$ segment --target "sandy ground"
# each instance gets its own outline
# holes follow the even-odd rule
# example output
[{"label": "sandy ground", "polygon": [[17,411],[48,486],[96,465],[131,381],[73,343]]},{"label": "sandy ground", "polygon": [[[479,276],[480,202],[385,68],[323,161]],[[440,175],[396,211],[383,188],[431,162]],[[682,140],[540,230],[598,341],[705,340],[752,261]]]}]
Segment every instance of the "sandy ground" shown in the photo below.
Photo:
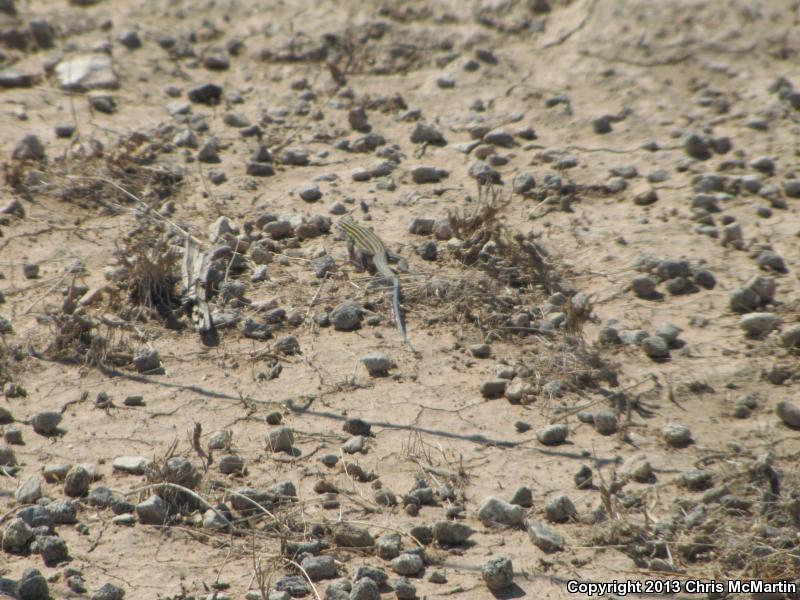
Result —
[{"label": "sandy ground", "polygon": [[[800,256],[800,202],[785,183],[800,173],[800,112],[771,86],[780,76],[800,87],[800,5],[794,1],[588,0],[449,2],[270,2],[102,1],[86,6],[33,0],[17,3],[18,17],[0,14],[3,31],[43,18],[54,28],[53,48],[0,46],[4,67],[39,76],[32,86],[0,89],[0,140],[5,180],[0,205],[18,199],[25,215],[5,214],[0,227],[0,314],[14,325],[0,343],[6,353],[0,376],[28,392],[0,400],[22,430],[24,445],[12,445],[19,468],[0,480],[2,528],[21,508],[13,494],[21,483],[50,464],[95,464],[102,484],[138,503],[149,479],[112,470],[113,459],[129,454],[162,461],[173,445],[204,473],[195,491],[210,502],[231,501],[225,490],[293,481],[299,499],[279,517],[301,523],[296,539],[312,536],[312,525],[347,521],[367,527],[374,536],[444,520],[452,503],[463,505],[462,521],[475,530],[467,545],[427,545],[425,570],[411,579],[420,598],[567,597],[566,581],[767,578],[765,560],[738,564],[730,555],[761,545],[777,556],[776,574],[799,572],[798,521],[764,534],[761,480],[753,474],[756,460],[769,461],[783,484],[777,503],[788,511],[796,492],[800,437],[775,414],[779,402],[798,400],[798,354],[781,344],[781,334],[800,322],[797,261]],[[309,239],[276,242],[266,281],[252,282],[253,260],[229,279],[243,283],[248,304],[231,302],[227,309],[256,319],[278,306],[290,316],[267,341],[247,339],[237,327],[219,330],[219,345],[205,346],[188,316],[179,332],[157,317],[131,319],[131,300],[104,271],[145,237],[127,244],[130,234],[146,224],[177,225],[211,249],[209,227],[223,214],[241,229],[264,214],[337,217],[337,202],[375,230],[391,249],[407,258],[413,273],[402,277],[411,352],[394,327],[389,293],[366,289],[371,278],[348,264],[346,245],[331,232]],[[81,571],[90,595],[108,581],[123,588],[127,598],[200,597],[217,588],[234,599],[253,589],[258,560],[275,580],[298,571],[280,558],[280,541],[265,518],[252,526],[258,535],[217,533],[201,527],[202,510],[176,517],[167,528],[111,523],[115,513],[78,499],[78,519],[86,528],[57,525],[71,558],[48,567],[37,553],[0,553],[0,576],[16,579],[32,565],[49,578],[52,598],[84,597],[67,587],[67,567]],[[452,250],[459,242],[410,233],[414,218],[441,219],[479,206],[478,186],[467,170],[482,151],[503,176],[501,221],[548,251],[548,264],[565,288],[592,298],[592,316],[578,332],[523,335],[469,317],[457,301],[434,303],[428,281],[479,282],[479,267],[461,264]],[[104,321],[95,329],[129,353],[145,346],[159,351],[164,374],[138,374],[130,360],[103,365],[56,361],[51,347],[69,283],[108,288],[79,312]],[[48,68],[59,52],[69,57],[107,44],[119,82],[112,115],[90,108],[87,93],[65,91]],[[714,484],[754,503],[738,512],[708,501],[710,550],[688,559],[678,547],[694,534],[678,527],[672,539],[658,525],[682,520],[704,497],[681,484],[685,471],[708,469]],[[687,261],[714,274],[716,286],[691,293],[640,299],[630,289],[641,257]],[[565,550],[547,554],[532,543],[524,526],[487,527],[476,514],[489,495],[507,500],[523,484],[533,490],[533,507],[525,511],[565,537]],[[730,304],[731,293],[756,275],[775,278],[774,302],[757,309],[779,315],[782,325],[760,339],[746,337]],[[683,346],[656,362],[636,344],[601,344],[601,330],[609,319],[652,333],[663,323],[678,325]],[[130,135],[145,132],[154,154],[149,173],[181,168],[184,178],[158,199],[154,180],[113,167],[131,159]],[[245,473],[225,475],[218,471],[220,450],[206,472],[190,441],[196,423],[204,446],[219,430],[233,433],[230,452],[244,459]],[[368,304],[380,322],[351,333],[320,325],[318,319],[347,298]],[[259,142],[225,120],[232,111],[259,127],[276,160],[274,177],[252,177],[245,168]],[[512,366],[533,392],[523,404],[481,397],[481,384]],[[319,462],[328,453],[358,464],[402,500],[395,508],[375,504],[375,482],[360,482]],[[351,578],[364,563],[387,569],[390,587],[400,577],[372,551],[330,546],[340,576]],[[347,111],[360,105],[386,144],[370,152],[347,151],[339,143],[364,135],[351,129]],[[409,514],[401,502],[420,476],[436,491],[449,482],[458,496]],[[219,164],[198,162],[196,149],[166,144],[186,128],[219,139]],[[500,554],[513,560],[514,586],[493,594],[482,580],[482,565]],[[575,382],[576,370],[589,369],[566,340],[582,339],[617,379]],[[295,458],[266,447],[267,415],[276,411],[294,432]],[[104,177],[126,186],[157,214],[153,216],[107,183],[88,193],[63,194],[72,176]],[[715,212],[699,215],[693,207],[702,173],[727,177]],[[604,490],[641,456],[654,467],[655,483],[628,482],[604,503]],[[659,564],[634,549],[644,543],[612,534],[635,525],[671,549]],[[373,426],[363,454],[342,454],[347,418],[361,418]],[[731,143],[730,151],[691,161],[684,143],[690,134]],[[409,139],[417,122],[401,117],[414,108],[448,143],[418,145]],[[36,134],[45,147],[45,161],[15,161],[11,151],[25,134]],[[465,153],[477,126],[513,133],[513,148],[484,144]],[[604,436],[577,415],[615,410],[623,431]],[[544,506],[566,493],[578,512],[568,523],[548,523]],[[208,81],[222,87],[224,99],[215,107],[188,101],[187,91]],[[63,413],[58,435],[39,435],[30,425],[31,416],[47,410]],[[390,157],[401,159],[389,177],[354,182],[352,174]],[[670,422],[688,426],[695,442],[684,449],[669,447],[661,431]],[[388,377],[370,377],[361,359],[380,351],[396,362]],[[547,447],[536,438],[539,427],[564,422],[570,429],[566,443]],[[767,244],[786,262],[783,274],[759,267],[759,244]],[[449,175],[438,183],[416,184],[411,172],[418,164],[444,169]],[[535,311],[548,299],[542,286],[529,288],[514,312]],[[338,269],[322,283],[308,261],[328,253]],[[311,159],[305,167],[280,162],[285,147],[304,148]],[[319,491],[322,479],[339,489],[337,507],[323,508]],[[594,488],[577,490],[572,477],[585,464],[594,470]],[[203,117],[209,131],[166,109],[172,101]],[[196,56],[176,57],[157,43],[169,34]],[[751,393],[758,404],[746,418],[735,418],[736,401]],[[511,193],[517,174],[530,173],[537,184],[527,193]],[[275,341],[296,335],[302,354],[282,355]],[[430,239],[440,247],[438,261],[424,261],[416,249]],[[316,182],[323,197],[313,204],[300,199],[299,190]],[[103,143],[104,159],[80,160],[94,139]],[[63,483],[44,483],[43,496],[64,500]],[[142,47],[128,50],[118,37],[136,29]],[[209,54],[228,57],[227,70],[206,69]],[[759,176],[762,195],[742,189],[742,177]],[[557,176],[575,191],[548,191],[547,176]],[[730,223],[741,224],[742,241],[724,244]],[[475,358],[470,346],[490,342],[491,358]],[[592,123],[609,114],[612,131],[600,134]],[[567,384],[560,398],[544,386],[556,378]],[[69,140],[55,136],[62,122],[77,126]],[[630,166],[624,189],[610,171]],[[39,278],[25,278],[23,264],[39,264]],[[228,180],[214,185],[209,170],[223,169]],[[592,523],[594,511],[612,506],[604,522]],[[633,408],[629,411],[606,392],[621,392]],[[658,199],[650,204],[635,200],[651,189]],[[481,315],[486,297],[474,297],[474,314]],[[131,395],[142,395],[144,406],[124,405]],[[446,574],[446,584],[429,581],[433,571]],[[760,157],[771,158],[774,170],[754,164]],[[101,391],[113,405],[97,406]],[[84,273],[67,272],[80,259]],[[328,48],[322,61],[311,50]]]}]

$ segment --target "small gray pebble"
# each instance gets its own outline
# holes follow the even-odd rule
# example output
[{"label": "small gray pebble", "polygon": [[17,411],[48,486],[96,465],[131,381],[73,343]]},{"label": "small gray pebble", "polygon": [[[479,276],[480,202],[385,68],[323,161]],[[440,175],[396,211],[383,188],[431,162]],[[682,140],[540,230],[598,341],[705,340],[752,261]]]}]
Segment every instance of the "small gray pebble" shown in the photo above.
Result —
[{"label": "small gray pebble", "polygon": [[482,382],[480,389],[480,392],[483,397],[488,399],[501,397],[505,392],[508,383],[508,379],[493,379]]},{"label": "small gray pebble", "polygon": [[312,581],[319,581],[323,579],[330,579],[336,577],[336,565],[333,557],[329,556],[307,556],[301,563],[301,565]]},{"label": "small gray pebble", "polygon": [[531,542],[544,552],[548,553],[560,551],[564,549],[565,543],[563,536],[541,523],[530,518],[526,523],[527,528]]},{"label": "small gray pebble", "polygon": [[373,580],[368,577],[363,577],[355,582],[349,596],[350,600],[380,600],[380,595],[378,585]]},{"label": "small gray pebble", "polygon": [[664,427],[663,432],[663,436],[666,443],[670,446],[676,448],[683,448],[694,442],[692,435],[688,428],[682,425],[675,423],[671,423]]},{"label": "small gray pebble", "polygon": [[49,435],[55,432],[62,419],[62,415],[60,413],[52,411],[44,411],[36,414],[32,417],[31,421],[34,431],[43,435]]},{"label": "small gray pebble", "polygon": [[355,454],[363,452],[365,448],[365,438],[362,436],[354,436],[342,445],[342,451],[347,454]]},{"label": "small gray pebble", "polygon": [[560,523],[568,521],[572,519],[576,516],[577,512],[574,505],[567,495],[560,495],[553,499],[545,505],[545,516],[550,522]]},{"label": "small gray pebble", "polygon": [[749,287],[740,287],[732,291],[730,295],[730,305],[731,309],[737,312],[748,312],[756,308],[760,305],[761,301],[757,292]]},{"label": "small gray pebble", "polygon": [[224,474],[232,474],[236,473],[240,474],[244,471],[245,465],[244,459],[238,456],[230,454],[232,455],[226,455],[221,458],[218,464],[219,471]]},{"label": "small gray pebble", "polygon": [[741,317],[739,324],[740,328],[744,330],[748,336],[755,337],[760,337],[764,336],[781,325],[782,321],[778,315],[768,312],[756,312],[746,314]]},{"label": "small gray pebble", "polygon": [[106,583],[91,596],[91,600],[124,600],[125,594],[124,589],[111,583]]},{"label": "small gray pebble", "polygon": [[641,341],[641,346],[646,355],[654,359],[662,359],[670,356],[670,354],[668,345],[664,338],[657,336],[649,336]]},{"label": "small gray pebble", "polygon": [[271,430],[267,435],[267,447],[274,452],[291,452],[293,447],[294,439],[292,429],[287,427],[281,427]]},{"label": "small gray pebble", "polygon": [[655,294],[657,282],[654,278],[648,275],[642,275],[635,277],[632,281],[632,289],[635,295],[641,298],[647,299],[648,298],[652,298]]},{"label": "small gray pebble", "polygon": [[677,341],[682,329],[676,325],[669,323],[663,323],[656,329],[656,335],[664,339],[665,342],[670,346],[674,345]]},{"label": "small gray pebble", "polygon": [[37,537],[37,541],[39,552],[46,566],[52,567],[69,559],[69,554],[67,544],[64,540],[56,535],[47,535]]},{"label": "small gray pebble", "polygon": [[143,347],[138,350],[134,356],[133,361],[136,368],[139,373],[144,373],[158,370],[161,365],[161,361],[159,352],[153,348]]},{"label": "small gray pebble", "polygon": [[586,489],[591,489],[593,485],[593,470],[587,465],[582,465],[580,469],[575,474],[573,478],[576,488],[583,490]]},{"label": "small gray pebble", "polygon": [[483,578],[488,588],[494,592],[498,592],[507,588],[513,584],[513,566],[511,560],[507,557],[501,556],[489,560],[483,565],[482,570]]},{"label": "small gray pebble", "polygon": [[154,495],[146,500],[136,505],[136,513],[139,519],[142,524],[157,525],[163,525],[167,522],[169,511],[167,503],[158,496]]},{"label": "small gray pebble", "polygon": [[500,525],[515,526],[521,524],[524,517],[524,510],[521,506],[513,505],[493,496],[489,496],[484,500],[479,509],[477,514],[482,523],[487,526]]},{"label": "small gray pebble", "polygon": [[3,438],[6,443],[12,445],[20,445],[24,443],[23,439],[22,430],[18,427],[11,425],[5,427],[5,429]]},{"label": "small gray pebble", "polygon": [[394,591],[398,600],[414,600],[416,597],[416,588],[411,581],[404,577],[401,577],[394,585]]},{"label": "small gray pebble", "polygon": [[320,200],[322,197],[322,193],[317,185],[308,185],[300,188],[299,193],[300,198],[307,202],[314,202]]},{"label": "small gray pebble", "polygon": [[74,466],[70,470],[65,477],[64,492],[67,496],[74,497],[78,497],[85,496],[88,492],[89,487],[92,479],[88,471],[83,466]]},{"label": "small gray pebble", "polygon": [[296,337],[292,335],[287,335],[280,338],[277,342],[275,348],[280,354],[291,355],[300,354],[300,344]]},{"label": "small gray pebble", "polygon": [[800,428],[800,406],[794,403],[787,401],[782,401],[777,404],[776,413],[783,422],[787,425],[794,428]]},{"label": "small gray pebble", "polygon": [[438,542],[444,544],[457,545],[465,543],[474,532],[468,525],[455,521],[439,521],[434,525],[432,534],[434,539]]},{"label": "small gray pebble", "polygon": [[685,152],[691,157],[700,160],[708,160],[711,156],[708,142],[697,134],[692,133],[685,139],[684,148]]},{"label": "small gray pebble", "polygon": [[599,411],[594,416],[594,427],[597,432],[605,436],[612,435],[618,431],[618,420],[616,415],[609,411]]},{"label": "small gray pebble", "polygon": [[567,424],[554,424],[552,425],[545,426],[537,430],[537,438],[540,443],[547,446],[560,444],[566,441],[569,432]]},{"label": "small gray pebble", "polygon": [[391,567],[398,575],[407,576],[415,576],[422,570],[424,565],[421,557],[415,554],[403,553],[391,560]]},{"label": "small gray pebble", "polygon": [[526,486],[519,486],[510,499],[509,503],[527,508],[531,508],[533,505],[533,493],[530,487]]},{"label": "small gray pebble", "polygon": [[345,301],[332,310],[330,314],[330,320],[334,327],[338,331],[351,331],[360,328],[362,316],[362,310],[354,301]]},{"label": "small gray pebble", "polygon": [[373,352],[362,358],[362,362],[370,375],[374,377],[386,375],[393,365],[393,361],[385,353],[379,352]]},{"label": "small gray pebble", "polygon": [[685,487],[692,491],[700,491],[705,490],[713,486],[713,478],[710,472],[700,469],[692,469],[683,473],[681,479],[682,482]]}]

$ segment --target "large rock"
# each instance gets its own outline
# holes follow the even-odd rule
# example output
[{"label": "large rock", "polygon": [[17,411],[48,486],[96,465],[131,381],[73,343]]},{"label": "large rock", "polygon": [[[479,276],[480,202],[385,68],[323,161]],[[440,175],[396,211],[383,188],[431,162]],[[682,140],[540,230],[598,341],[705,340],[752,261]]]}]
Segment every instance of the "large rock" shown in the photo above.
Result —
[{"label": "large rock", "polygon": [[82,54],[66,58],[55,67],[55,72],[62,89],[74,91],[85,91],[95,89],[115,89],[119,88],[119,81],[113,67],[111,57],[101,53],[92,53],[90,54]]}]

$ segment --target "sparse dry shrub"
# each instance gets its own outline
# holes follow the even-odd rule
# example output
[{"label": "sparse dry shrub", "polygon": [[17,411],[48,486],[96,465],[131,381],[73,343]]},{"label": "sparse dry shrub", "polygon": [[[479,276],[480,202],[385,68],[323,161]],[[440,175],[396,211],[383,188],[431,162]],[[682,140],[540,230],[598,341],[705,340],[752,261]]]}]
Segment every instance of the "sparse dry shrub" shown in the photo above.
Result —
[{"label": "sparse dry shrub", "polygon": [[131,305],[121,304],[120,309],[124,318],[142,319],[154,316],[163,320],[167,320],[180,305],[178,289],[180,273],[181,250],[170,243],[161,226],[145,225],[130,233],[114,253],[122,269],[120,278],[117,285]]},{"label": "sparse dry shrub", "polygon": [[193,491],[202,482],[202,474],[189,460],[177,455],[177,440],[168,447],[163,456],[156,458],[146,470],[145,474],[148,484],[156,485],[155,492],[176,510],[190,512],[200,507],[200,505],[194,496],[168,485],[158,486],[158,484],[173,484]]},{"label": "sparse dry shrub", "polygon": [[[617,386],[616,367],[608,363],[582,337],[583,325],[592,318],[592,302],[588,295],[574,292],[566,281],[570,271],[555,260],[530,232],[526,235],[513,230],[506,222],[505,213],[510,201],[497,186],[480,186],[478,203],[471,210],[450,212],[449,223],[455,237],[462,241],[452,254],[461,268],[467,267],[466,273],[454,278],[435,276],[420,281],[411,276],[404,277],[405,304],[424,314],[429,323],[456,323],[462,330],[478,328],[485,339],[526,339],[531,343],[520,346],[520,351],[535,374],[534,389],[551,378],[559,378],[572,390],[596,387],[601,381]],[[546,304],[550,296],[560,290],[567,299],[560,309],[564,314],[563,326],[556,328],[548,327],[536,307]],[[528,313],[530,318],[521,321],[514,316]]]},{"label": "sparse dry shrub", "polygon": [[0,337],[0,388],[12,379],[12,354],[6,343]]},{"label": "sparse dry shrub", "polygon": [[47,359],[59,362],[97,367],[124,366],[132,361],[133,353],[124,333],[111,326],[104,326],[100,320],[81,314],[71,314],[59,313],[36,317],[39,323],[47,326],[47,341],[44,350],[35,352]]},{"label": "sparse dry shrub", "polygon": [[[714,497],[700,501],[700,497],[681,495],[667,507],[660,507],[647,498],[631,503],[632,494],[619,487],[606,500],[614,506],[613,518],[595,527],[588,536],[588,542],[593,545],[615,547],[644,567],[651,558],[668,559],[683,572],[695,577],[709,578],[720,577],[770,581],[795,580],[800,570],[800,546],[796,534],[800,518],[800,478],[789,463],[783,473],[773,467],[774,458],[767,456],[742,460],[733,453],[715,453],[711,460],[719,460],[721,465],[715,472],[716,490],[722,490]],[[657,501],[658,493],[654,488],[653,496]]]},{"label": "sparse dry shrub", "polygon": [[490,185],[479,187],[479,199],[473,211],[452,211],[449,215],[449,222],[455,236],[463,241],[455,253],[456,259],[468,267],[480,269],[501,282],[514,288],[536,287],[548,295],[559,290],[559,278],[556,268],[545,249],[534,240],[532,232],[527,235],[511,230],[504,221],[503,214],[511,200],[510,196],[504,197],[502,188]]},{"label": "sparse dry shrub", "polygon": [[166,133],[156,131],[146,134],[137,131],[121,139],[108,149],[98,140],[77,138],[63,155],[48,161],[12,160],[2,165],[6,184],[23,197],[46,195],[89,209],[101,207],[112,213],[117,213],[136,198],[151,207],[176,193],[184,182],[185,173],[182,168],[159,160],[167,139]]}]

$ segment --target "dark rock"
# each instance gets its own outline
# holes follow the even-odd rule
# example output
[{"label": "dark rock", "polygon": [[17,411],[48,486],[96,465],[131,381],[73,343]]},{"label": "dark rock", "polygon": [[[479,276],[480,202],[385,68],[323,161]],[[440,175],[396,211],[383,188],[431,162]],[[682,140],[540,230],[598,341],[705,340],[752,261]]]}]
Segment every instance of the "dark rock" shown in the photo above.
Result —
[{"label": "dark rock", "polygon": [[205,83],[189,90],[188,95],[189,100],[195,103],[205,104],[212,106],[220,103],[222,95],[222,88],[216,84],[210,83]]}]

